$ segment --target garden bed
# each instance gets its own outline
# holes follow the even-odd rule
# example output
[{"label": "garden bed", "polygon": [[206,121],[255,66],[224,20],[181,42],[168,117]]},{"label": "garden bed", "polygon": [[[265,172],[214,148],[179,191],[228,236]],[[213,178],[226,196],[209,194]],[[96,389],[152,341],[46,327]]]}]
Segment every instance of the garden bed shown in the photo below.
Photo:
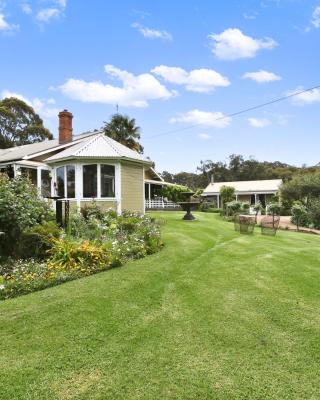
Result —
[{"label": "garden bed", "polygon": [[[5,299],[36,291],[65,282],[93,274],[122,265],[129,260],[142,258],[159,250],[162,245],[160,234],[160,223],[149,217],[140,214],[126,212],[119,216],[113,211],[101,212],[96,206],[84,211],[84,217],[81,213],[72,215],[66,232],[56,226],[53,222],[35,226],[21,235],[19,246],[17,244],[17,252],[22,259],[9,257],[0,261],[0,299]],[[22,256],[29,256],[34,254],[34,258],[27,258]]]}]

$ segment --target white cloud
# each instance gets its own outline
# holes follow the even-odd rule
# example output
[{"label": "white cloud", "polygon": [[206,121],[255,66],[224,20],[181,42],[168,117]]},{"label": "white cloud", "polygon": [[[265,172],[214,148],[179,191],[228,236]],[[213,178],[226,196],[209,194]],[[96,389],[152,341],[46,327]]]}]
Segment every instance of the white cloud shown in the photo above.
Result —
[{"label": "white cloud", "polygon": [[47,23],[54,19],[58,18],[62,16],[67,4],[67,0],[55,0],[51,3],[51,7],[43,8],[38,11],[36,15],[36,19],[40,22],[43,23]]},{"label": "white cloud", "polygon": [[59,110],[55,108],[52,108],[48,107],[48,104],[53,104],[51,101],[55,99],[43,100],[42,100],[36,97],[37,98],[30,99],[18,93],[12,92],[8,90],[3,90],[1,93],[1,98],[14,97],[15,97],[25,102],[32,107],[33,107],[36,112],[44,119],[56,118],[59,112]]},{"label": "white cloud", "polygon": [[263,70],[260,70],[256,72],[248,72],[243,75],[242,78],[246,79],[250,79],[255,81],[258,83],[263,83],[281,80],[282,78],[274,73]]},{"label": "white cloud", "polygon": [[142,25],[138,23],[134,23],[130,26],[136,29],[145,37],[151,39],[157,39],[172,40],[172,35],[168,32],[164,30],[158,30],[149,28]]},{"label": "white cloud", "polygon": [[6,19],[4,14],[2,13],[0,13],[0,31],[11,31],[15,30],[19,28],[19,25],[10,24]]},{"label": "white cloud", "polygon": [[21,6],[22,11],[26,14],[29,15],[33,13],[31,12],[33,12],[31,7],[30,4],[26,3],[22,3]]},{"label": "white cloud", "polygon": [[250,13],[245,13],[244,12],[243,17],[248,20],[252,20],[256,19],[256,18],[258,14],[258,12],[254,11]]},{"label": "white cloud", "polygon": [[179,122],[186,123],[194,125],[199,125],[218,128],[224,128],[229,125],[231,121],[231,117],[226,117],[223,113],[219,112],[212,112],[202,111],[197,109],[193,109],[185,113],[180,113],[177,117],[173,117],[170,119],[170,123],[175,123]]},{"label": "white cloud", "polygon": [[67,2],[67,0],[56,0],[56,2],[60,7],[65,8],[66,8]]},{"label": "white cloud", "polygon": [[80,79],[70,79],[60,87],[61,91],[70,98],[84,102],[93,102],[111,104],[117,104],[130,107],[147,107],[150,100],[162,99],[163,100],[168,99],[176,94],[174,91],[170,91],[157,80],[153,75],[146,73],[139,75],[133,75],[132,73],[122,70],[111,65],[105,65],[105,72],[111,77],[123,82],[121,87],[103,83],[99,81],[88,82]]},{"label": "white cloud", "polygon": [[235,29],[229,28],[219,34],[213,34],[209,35],[209,38],[212,42],[212,51],[216,56],[217,58],[225,60],[233,60],[243,58],[253,58],[260,49],[273,49],[277,44],[274,40],[270,38],[258,39],[253,38],[242,33],[240,29],[234,28]]},{"label": "white cloud", "polygon": [[302,93],[300,93],[299,92],[303,91],[305,89],[301,86],[296,89],[292,91],[287,92],[287,95],[291,95],[297,93],[298,93],[300,94],[298,94],[291,99],[293,104],[296,105],[300,105],[311,104],[316,102],[320,102],[320,88],[318,88]]},{"label": "white cloud", "polygon": [[209,140],[213,137],[211,136],[206,133],[201,133],[197,136],[204,140]]},{"label": "white cloud", "polygon": [[61,12],[61,10],[57,8],[44,8],[46,9],[41,9],[36,15],[36,19],[41,22],[47,23],[52,19],[57,18],[60,16]]},{"label": "white cloud", "polygon": [[320,6],[317,6],[313,12],[312,16],[312,20],[311,21],[312,25],[316,28],[320,28]]},{"label": "white cloud", "polygon": [[204,69],[206,68],[192,70],[188,72],[183,69],[179,67],[169,67],[164,65],[160,65],[151,70],[151,72],[161,77],[168,82],[173,83],[180,85],[185,85],[186,89],[190,91],[197,92],[209,92],[214,91],[215,87],[222,86],[229,86],[230,84],[228,78],[224,77],[219,73],[211,69]]},{"label": "white cloud", "polygon": [[271,121],[269,119],[265,118],[248,118],[248,121],[252,127],[261,128],[263,128],[271,124]]}]

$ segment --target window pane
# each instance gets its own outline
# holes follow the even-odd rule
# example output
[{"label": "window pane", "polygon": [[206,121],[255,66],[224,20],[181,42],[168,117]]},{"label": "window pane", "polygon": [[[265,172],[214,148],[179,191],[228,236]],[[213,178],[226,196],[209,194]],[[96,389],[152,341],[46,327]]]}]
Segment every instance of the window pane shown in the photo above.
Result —
[{"label": "window pane", "polygon": [[97,165],[95,164],[93,165],[87,165],[83,166],[83,196],[84,198],[97,197]]},{"label": "window pane", "polygon": [[68,165],[67,168],[67,197],[70,198],[75,198],[75,167],[72,165]]},{"label": "window pane", "polygon": [[37,186],[37,169],[24,167],[21,167],[20,169],[21,175],[27,177],[31,182],[33,184]]},{"label": "window pane", "polygon": [[115,195],[115,167],[110,165],[101,165],[101,197],[114,197]]},{"label": "window pane", "polygon": [[8,165],[10,166],[1,167],[0,169],[0,173],[8,174],[6,175],[10,178],[14,178],[14,170],[12,165]]},{"label": "window pane", "polygon": [[65,167],[60,167],[58,168],[57,169],[57,195],[64,198],[65,196],[64,189],[65,179],[64,175]]},{"label": "window pane", "polygon": [[41,170],[41,195],[44,197],[49,197],[51,194],[51,180],[50,171],[46,170]]}]

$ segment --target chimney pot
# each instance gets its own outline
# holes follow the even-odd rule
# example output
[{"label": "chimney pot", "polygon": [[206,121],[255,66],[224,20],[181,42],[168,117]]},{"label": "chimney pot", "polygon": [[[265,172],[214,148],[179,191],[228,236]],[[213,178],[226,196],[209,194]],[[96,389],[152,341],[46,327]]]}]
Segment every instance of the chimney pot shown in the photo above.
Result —
[{"label": "chimney pot", "polygon": [[62,144],[67,143],[72,141],[72,134],[73,130],[72,125],[72,120],[73,116],[72,113],[65,109],[59,113],[59,144]]}]

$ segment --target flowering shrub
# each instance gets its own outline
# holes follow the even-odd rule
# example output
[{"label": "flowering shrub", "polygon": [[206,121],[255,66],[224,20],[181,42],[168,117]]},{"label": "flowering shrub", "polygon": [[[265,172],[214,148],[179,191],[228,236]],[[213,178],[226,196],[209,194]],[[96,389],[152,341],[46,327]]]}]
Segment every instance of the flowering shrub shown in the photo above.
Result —
[{"label": "flowering shrub", "polygon": [[6,233],[0,237],[0,255],[13,255],[16,248],[16,243],[18,242],[23,231],[43,222],[54,219],[53,212],[49,205],[38,197],[37,188],[26,178],[21,177],[10,180],[6,174],[0,174],[0,230]]},{"label": "flowering shrub", "polygon": [[38,290],[70,280],[96,273],[114,267],[120,266],[130,259],[136,259],[144,257],[157,251],[162,247],[160,232],[160,224],[149,217],[137,213],[125,212],[120,216],[116,216],[113,211],[107,211],[100,215],[94,213],[85,217],[80,214],[71,216],[67,233],[61,236],[61,232],[52,231],[56,234],[43,235],[43,226],[36,229],[37,235],[40,231],[45,238],[44,243],[47,247],[47,258],[45,262],[38,262],[33,259],[16,261],[11,259],[6,262],[0,262],[0,299],[8,298]]}]

